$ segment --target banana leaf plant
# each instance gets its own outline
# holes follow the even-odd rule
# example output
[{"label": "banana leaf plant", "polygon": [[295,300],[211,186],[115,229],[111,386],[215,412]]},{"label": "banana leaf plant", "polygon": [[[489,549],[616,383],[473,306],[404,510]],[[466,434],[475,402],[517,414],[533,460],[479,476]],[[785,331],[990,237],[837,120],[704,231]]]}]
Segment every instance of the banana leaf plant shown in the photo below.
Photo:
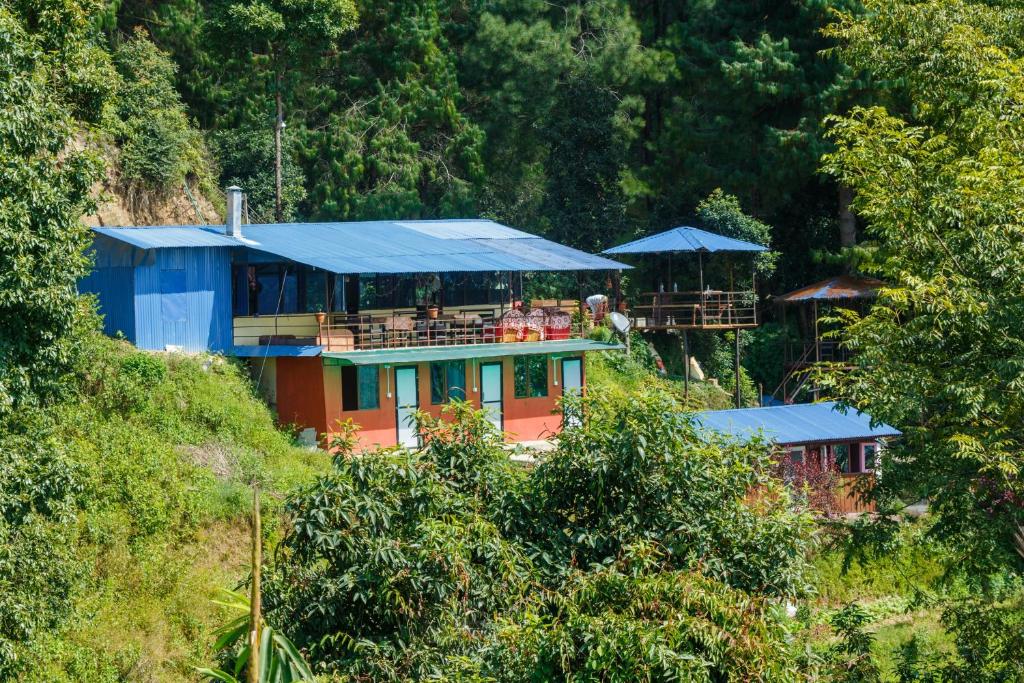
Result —
[{"label": "banana leaf plant", "polygon": [[[289,683],[315,680],[312,672],[296,646],[283,634],[261,620],[259,655],[259,683]],[[227,672],[220,669],[198,668],[198,672],[212,681],[227,683],[242,683],[241,675],[250,654],[250,646],[247,641],[250,628],[250,602],[245,594],[224,590],[224,599],[213,602],[241,614],[213,632],[217,639],[213,648],[218,652],[234,649],[240,641],[245,643],[234,659],[233,672]]]}]

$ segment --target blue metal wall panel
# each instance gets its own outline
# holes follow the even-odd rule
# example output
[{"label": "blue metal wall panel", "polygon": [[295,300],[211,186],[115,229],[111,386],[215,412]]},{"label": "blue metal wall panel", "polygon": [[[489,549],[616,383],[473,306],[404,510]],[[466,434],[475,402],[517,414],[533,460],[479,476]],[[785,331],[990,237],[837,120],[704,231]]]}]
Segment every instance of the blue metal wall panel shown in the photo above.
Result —
[{"label": "blue metal wall panel", "polygon": [[135,289],[135,309],[138,333],[136,345],[143,349],[162,350],[176,345],[189,353],[207,350],[222,351],[232,348],[232,329],[230,295],[231,284],[230,279],[231,269],[230,250],[214,248],[170,248],[157,250],[155,263],[136,268]]},{"label": "blue metal wall panel", "polygon": [[103,328],[105,333],[110,336],[121,334],[134,343],[136,337],[135,333],[133,295],[133,268],[129,266],[97,267],[86,277],[78,282],[78,291],[83,294],[95,294],[98,300],[99,312],[103,317]]}]

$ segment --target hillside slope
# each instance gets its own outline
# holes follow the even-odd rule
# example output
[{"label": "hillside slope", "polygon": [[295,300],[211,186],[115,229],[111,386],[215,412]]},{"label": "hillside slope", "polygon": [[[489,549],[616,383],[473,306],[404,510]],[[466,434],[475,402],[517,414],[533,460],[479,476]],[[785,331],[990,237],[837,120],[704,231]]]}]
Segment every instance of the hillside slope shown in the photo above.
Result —
[{"label": "hillside slope", "polygon": [[18,679],[28,681],[178,681],[195,679],[193,666],[210,662],[211,631],[223,617],[210,601],[218,589],[234,587],[247,576],[249,483],[258,480],[265,491],[264,524],[272,540],[282,495],[327,468],[327,455],[295,447],[288,436],[275,428],[271,413],[253,394],[241,369],[220,357],[142,354],[125,343],[94,336],[87,337],[85,357],[74,380],[74,396],[59,409],[59,423],[76,456],[81,484],[78,546],[74,551],[83,575],[74,599],[76,611],[65,629],[44,635],[22,661],[33,665]]}]

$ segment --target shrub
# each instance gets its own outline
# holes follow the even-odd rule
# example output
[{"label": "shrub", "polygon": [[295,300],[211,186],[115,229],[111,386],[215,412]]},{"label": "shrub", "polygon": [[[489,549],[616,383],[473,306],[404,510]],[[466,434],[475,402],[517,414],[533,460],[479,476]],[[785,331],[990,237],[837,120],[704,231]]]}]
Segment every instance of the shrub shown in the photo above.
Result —
[{"label": "shrub", "polygon": [[494,646],[488,651],[485,672],[497,680],[512,682],[569,680],[587,683],[610,681],[802,681],[781,612],[763,597],[753,597],[699,573],[672,570],[656,546],[643,544],[626,548],[621,558],[592,572],[575,572],[560,591],[547,594],[517,619],[501,619]]},{"label": "shrub", "polygon": [[287,510],[292,520],[265,586],[270,623],[286,624],[296,642],[309,648],[310,658],[322,669],[374,681],[419,679],[445,671],[444,660],[466,650],[495,612],[507,609],[523,594],[530,564],[516,546],[503,538],[497,527],[480,514],[476,500],[460,490],[467,481],[461,477],[448,478],[431,458],[399,449],[387,449],[356,457],[343,453],[336,457],[334,471],[288,503]]},{"label": "shrub", "polygon": [[176,67],[170,56],[158,49],[148,38],[142,28],[137,28],[133,36],[115,49],[114,61],[121,78],[115,109],[115,119],[107,125],[121,149],[120,168],[122,178],[128,183],[152,190],[165,191],[179,187],[190,174],[200,177],[208,176],[208,161],[200,133],[190,125],[184,106],[174,84]]},{"label": "shrub", "polygon": [[[696,570],[742,589],[771,595],[792,596],[806,591],[806,554],[812,522],[808,515],[791,511],[785,490],[770,477],[771,448],[757,439],[748,444],[724,440],[709,432],[700,431],[671,396],[654,388],[644,393],[615,398],[591,395],[578,408],[586,417],[583,427],[566,429],[559,437],[557,449],[533,470],[524,493],[529,502],[517,531],[533,555],[544,559],[538,565],[551,576],[563,575],[571,568],[610,563],[630,544],[653,541],[667,550],[667,564],[675,569]],[[761,491],[756,504],[748,502],[754,490]]]}]

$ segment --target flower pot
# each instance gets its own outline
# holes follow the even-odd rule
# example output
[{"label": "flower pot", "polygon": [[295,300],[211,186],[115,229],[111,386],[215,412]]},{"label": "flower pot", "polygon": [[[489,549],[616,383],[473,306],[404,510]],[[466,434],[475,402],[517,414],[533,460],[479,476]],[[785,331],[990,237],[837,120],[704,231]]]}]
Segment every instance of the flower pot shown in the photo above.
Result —
[{"label": "flower pot", "polygon": [[437,319],[439,314],[439,308],[436,306],[431,306],[427,308],[427,315],[429,319]]},{"label": "flower pot", "polygon": [[322,326],[326,319],[326,312],[318,312],[314,314],[318,324],[318,325]]}]

